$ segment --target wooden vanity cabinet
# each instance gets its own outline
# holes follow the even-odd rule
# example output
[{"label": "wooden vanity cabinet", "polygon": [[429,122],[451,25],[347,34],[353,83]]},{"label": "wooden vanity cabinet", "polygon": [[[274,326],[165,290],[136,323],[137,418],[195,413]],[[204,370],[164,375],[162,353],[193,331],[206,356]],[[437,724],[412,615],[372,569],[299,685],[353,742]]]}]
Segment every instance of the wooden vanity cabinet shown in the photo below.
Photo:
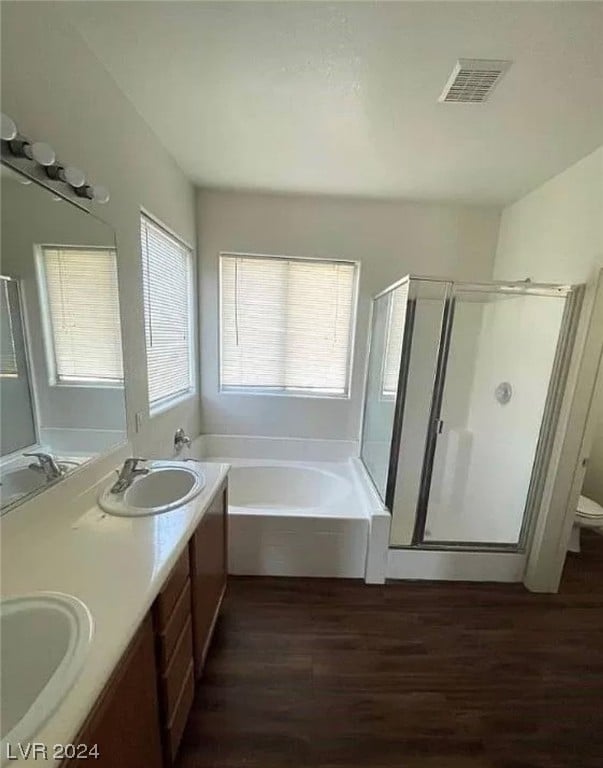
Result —
[{"label": "wooden vanity cabinet", "polygon": [[189,551],[188,546],[180,557],[155,601],[152,609],[156,640],[156,658],[161,720],[162,740],[165,766],[171,766],[175,759],[192,704],[194,693],[193,633],[192,628],[191,593]]},{"label": "wooden vanity cabinet", "polygon": [[64,768],[73,768],[93,765],[97,768],[161,768],[163,764],[160,738],[155,665],[155,641],[151,616],[147,615],[106,686],[93,710],[74,743],[85,746],[90,750],[96,744],[98,748],[97,758],[73,758],[63,762]]},{"label": "wooden vanity cabinet", "polygon": [[227,487],[225,481],[218,490],[190,540],[156,599],[152,609],[156,640],[157,674],[164,759],[164,765],[169,768],[174,762],[193,701],[196,680],[201,673],[225,589],[227,576]]},{"label": "wooden vanity cabinet", "polygon": [[207,653],[226,587],[228,566],[227,558],[228,534],[228,516],[227,484],[224,480],[189,543],[190,555],[195,675],[196,680],[201,677]]},{"label": "wooden vanity cabinet", "polygon": [[131,644],[124,655],[78,737],[77,744],[98,745],[98,759],[73,759],[63,762],[62,768],[90,765],[100,768],[169,768],[173,765],[194,698],[195,681],[201,674],[226,586],[227,574],[227,486],[225,481],[218,490],[188,544],[176,563]]}]

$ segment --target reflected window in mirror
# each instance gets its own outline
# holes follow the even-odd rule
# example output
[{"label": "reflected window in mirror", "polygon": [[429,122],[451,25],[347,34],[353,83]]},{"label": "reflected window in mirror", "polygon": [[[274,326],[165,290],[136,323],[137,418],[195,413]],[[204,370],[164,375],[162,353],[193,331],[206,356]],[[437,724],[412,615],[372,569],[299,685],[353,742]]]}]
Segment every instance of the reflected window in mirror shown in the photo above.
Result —
[{"label": "reflected window in mirror", "polygon": [[[56,482],[79,467],[125,443],[127,437],[118,292],[117,250],[114,230],[109,225],[85,209],[80,202],[62,198],[33,179],[6,165],[4,155],[0,171],[1,197],[0,274],[6,277],[0,284],[0,415],[0,505],[3,513]],[[49,475],[36,457],[23,454],[50,454],[61,471],[60,477]]]},{"label": "reflected window in mirror", "polygon": [[3,275],[0,279],[0,393],[1,413],[0,436],[0,455],[4,456],[28,448],[36,443],[37,436],[29,375],[18,282]]},{"label": "reflected window in mirror", "polygon": [[41,246],[38,252],[38,264],[41,296],[43,296],[45,337],[51,384],[82,385],[122,385],[123,370],[116,257],[115,251],[107,249]]},{"label": "reflected window in mirror", "polygon": [[16,354],[13,322],[10,304],[9,291],[10,280],[2,276],[0,284],[0,377],[4,379],[7,378],[18,378],[18,372]]}]

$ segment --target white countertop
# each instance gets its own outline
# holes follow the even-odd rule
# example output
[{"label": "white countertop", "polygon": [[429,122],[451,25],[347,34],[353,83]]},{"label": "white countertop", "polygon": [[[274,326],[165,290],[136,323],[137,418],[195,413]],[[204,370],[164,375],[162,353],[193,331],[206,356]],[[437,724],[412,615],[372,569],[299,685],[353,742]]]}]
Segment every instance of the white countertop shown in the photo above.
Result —
[{"label": "white countertop", "polygon": [[[206,486],[199,496],[183,507],[160,515],[134,518],[108,516],[94,503],[99,487],[104,487],[108,479],[80,497],[80,504],[51,502],[43,511],[38,503],[32,511],[25,506],[16,508],[3,517],[0,524],[1,544],[0,586],[2,597],[10,597],[41,591],[58,591],[76,596],[88,606],[94,620],[94,632],[83,671],[59,707],[31,741],[47,744],[50,756],[54,744],[72,743],[109,678],[203,515],[209,503],[228,471],[229,464],[200,462],[206,478]],[[19,766],[33,761],[10,761],[10,766]],[[57,761],[49,759],[43,765],[58,765]]]}]

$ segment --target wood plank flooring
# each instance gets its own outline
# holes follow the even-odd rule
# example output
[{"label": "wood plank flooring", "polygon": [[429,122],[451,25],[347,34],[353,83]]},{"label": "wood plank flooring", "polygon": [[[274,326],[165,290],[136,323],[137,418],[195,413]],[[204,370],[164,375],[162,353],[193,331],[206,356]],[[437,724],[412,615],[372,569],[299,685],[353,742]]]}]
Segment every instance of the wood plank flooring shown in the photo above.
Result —
[{"label": "wood plank flooring", "polygon": [[533,595],[516,585],[410,582],[368,587],[359,581],[256,578],[231,578],[227,598],[181,748],[178,768],[545,768],[603,768],[603,537],[586,531],[581,556],[569,555],[561,593],[553,596]]}]

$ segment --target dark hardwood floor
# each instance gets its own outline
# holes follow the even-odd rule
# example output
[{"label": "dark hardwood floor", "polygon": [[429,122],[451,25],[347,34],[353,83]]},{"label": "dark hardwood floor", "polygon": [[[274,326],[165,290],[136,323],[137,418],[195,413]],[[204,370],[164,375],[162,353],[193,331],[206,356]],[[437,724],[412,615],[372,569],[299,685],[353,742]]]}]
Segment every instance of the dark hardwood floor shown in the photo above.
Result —
[{"label": "dark hardwood floor", "polygon": [[603,537],[586,532],[581,556],[569,555],[560,595],[531,595],[519,585],[406,582],[374,587],[356,581],[258,578],[232,578],[213,645],[182,744],[178,768],[534,768],[603,768]]}]

